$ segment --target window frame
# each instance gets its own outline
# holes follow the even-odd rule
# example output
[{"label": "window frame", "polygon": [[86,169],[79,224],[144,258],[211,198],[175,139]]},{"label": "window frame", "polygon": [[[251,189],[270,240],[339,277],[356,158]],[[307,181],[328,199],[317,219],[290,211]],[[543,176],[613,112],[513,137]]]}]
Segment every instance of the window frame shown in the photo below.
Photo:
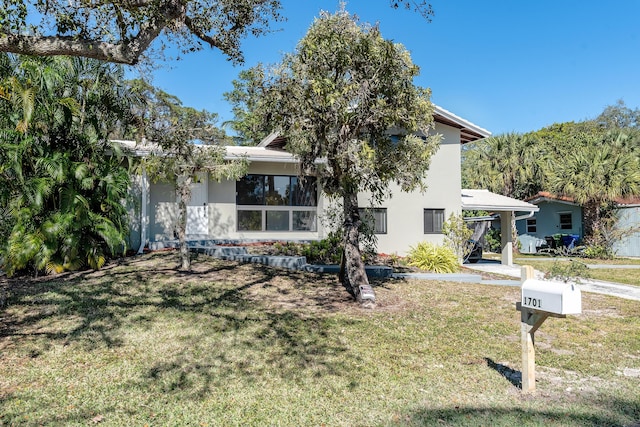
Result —
[{"label": "window frame", "polygon": [[533,218],[528,218],[526,221],[526,234],[533,233],[533,234],[537,233],[537,218],[535,217],[531,217]]},{"label": "window frame", "polygon": [[[308,194],[309,205],[301,204],[296,196],[300,177],[296,175],[252,174],[247,174],[236,182],[236,232],[254,232],[258,233],[271,232],[318,232],[318,198],[317,179],[312,176],[304,176],[311,179],[312,188],[304,190]],[[274,182],[283,178],[288,178],[288,190],[287,204],[270,203],[273,197],[269,198],[269,195],[273,196],[281,192],[268,189],[268,177],[273,177]],[[260,218],[260,229],[254,228],[241,228],[241,222],[240,217],[247,211],[259,212]],[[271,212],[276,216],[275,212],[280,212],[288,218],[284,221],[288,224],[287,229],[269,229],[269,217]],[[259,187],[259,193],[249,197],[240,194],[240,188],[247,177],[251,177]],[[310,226],[306,229],[299,226],[301,214],[310,213],[309,222]],[[254,200],[256,204],[240,203],[241,196],[243,200]],[[283,222],[274,222],[273,224],[283,224]],[[254,218],[254,223],[257,223],[257,218]]]},{"label": "window frame", "polygon": [[[573,228],[573,217],[572,212],[558,212],[558,222],[560,230],[572,230]],[[568,222],[563,222],[563,215],[566,219],[568,216]]]},{"label": "window frame", "polygon": [[[445,209],[437,208],[423,208],[423,234],[443,234],[442,230],[442,226],[445,220]],[[431,230],[427,230],[427,212],[431,212]],[[439,227],[437,227],[438,223],[437,218],[440,218]]]},{"label": "window frame", "polygon": [[[384,235],[388,233],[388,211],[386,207],[377,207],[373,208],[370,207],[366,208],[359,208],[359,213],[362,221],[369,217],[372,217],[374,222],[373,226],[373,230],[374,234],[379,235]],[[382,222],[380,225],[377,220],[378,218],[377,213],[382,213]],[[380,231],[378,231],[378,225],[382,226]]]}]

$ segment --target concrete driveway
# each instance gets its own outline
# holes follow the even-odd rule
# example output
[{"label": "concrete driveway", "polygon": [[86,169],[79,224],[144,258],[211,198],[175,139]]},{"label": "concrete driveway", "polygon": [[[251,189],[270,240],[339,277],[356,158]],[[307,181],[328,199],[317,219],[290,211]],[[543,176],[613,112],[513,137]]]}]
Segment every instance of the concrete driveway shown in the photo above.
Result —
[{"label": "concrete driveway", "polygon": [[[614,296],[626,299],[640,301],[640,286],[635,286],[589,279],[581,279],[578,285],[582,291]],[[521,265],[515,264],[512,266],[501,265],[499,261],[489,260],[484,259],[475,264],[465,264],[464,267],[474,270],[488,273],[499,274],[520,279],[521,277]],[[640,268],[640,265],[631,265],[629,266],[621,266],[617,268]],[[610,266],[590,265],[589,268],[610,268]],[[543,278],[544,274],[540,271],[536,271],[536,278]]]}]

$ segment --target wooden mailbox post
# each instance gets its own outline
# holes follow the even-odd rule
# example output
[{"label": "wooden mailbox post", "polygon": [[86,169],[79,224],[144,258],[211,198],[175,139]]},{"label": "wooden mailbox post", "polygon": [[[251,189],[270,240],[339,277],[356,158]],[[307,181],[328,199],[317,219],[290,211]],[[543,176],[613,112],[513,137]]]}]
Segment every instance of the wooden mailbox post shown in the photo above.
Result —
[{"label": "wooden mailbox post", "polygon": [[535,391],[535,332],[548,317],[557,317],[564,318],[568,314],[581,314],[581,293],[575,284],[553,281],[534,280],[534,269],[530,266],[523,266],[521,280],[521,302],[517,303],[516,307],[521,313],[522,374],[522,392],[529,393]]}]

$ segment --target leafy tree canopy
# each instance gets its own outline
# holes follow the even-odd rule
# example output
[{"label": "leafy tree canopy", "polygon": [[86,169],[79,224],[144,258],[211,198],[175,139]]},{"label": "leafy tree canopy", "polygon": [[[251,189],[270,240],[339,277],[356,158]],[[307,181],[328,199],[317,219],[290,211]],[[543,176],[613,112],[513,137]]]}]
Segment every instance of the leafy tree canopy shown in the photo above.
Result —
[{"label": "leafy tree canopy", "polygon": [[178,222],[176,230],[180,244],[181,256],[181,268],[187,271],[190,267],[190,260],[186,238],[187,204],[191,197],[191,189],[198,173],[205,172],[213,179],[237,179],[246,173],[247,165],[244,159],[229,161],[225,159],[225,144],[229,141],[223,131],[216,126],[217,115],[204,110],[199,111],[191,107],[183,106],[178,98],[152,86],[143,80],[135,80],[130,83],[137,100],[133,107],[134,113],[138,120],[138,125],[130,130],[138,141],[146,139],[161,147],[162,151],[151,155],[142,161],[142,165],[154,181],[168,182],[175,185],[179,209]]},{"label": "leafy tree canopy", "polygon": [[[196,51],[206,46],[218,49],[234,62],[242,62],[241,40],[249,34],[257,36],[268,31],[270,22],[282,20],[280,0],[142,0],[96,1],[73,0],[63,1],[33,0],[1,0],[0,5],[0,51],[43,56],[62,55],[81,56],[124,64],[136,64],[141,56],[160,35],[164,33],[166,41],[177,46],[185,53]],[[390,0],[390,5],[395,8],[401,7],[414,8],[429,20],[433,13],[431,5],[422,0]]]},{"label": "leafy tree canopy", "polygon": [[560,123],[526,134],[505,134],[468,144],[463,152],[462,173],[464,185],[471,188],[486,188],[498,193],[521,199],[531,196],[542,190],[573,198],[584,207],[585,225],[585,235],[592,236],[600,233],[602,218],[607,209],[617,198],[640,195],[640,130],[638,126],[638,109],[630,109],[620,100],[616,105],[607,107],[596,119],[579,122]]},{"label": "leafy tree canopy", "polygon": [[238,106],[242,114],[238,117],[249,133],[279,131],[287,140],[287,149],[300,157],[303,172],[317,175],[324,192],[342,201],[344,216],[343,231],[345,246],[346,275],[342,275],[343,280],[358,297],[359,286],[367,283],[359,247],[359,227],[361,223],[357,198],[359,192],[368,191],[375,203],[389,196],[389,184],[395,182],[404,190],[411,190],[423,185],[431,156],[437,148],[439,139],[428,134],[433,122],[433,108],[429,99],[430,91],[414,85],[413,80],[420,70],[412,62],[408,51],[401,45],[384,39],[376,26],[359,25],[353,17],[343,10],[333,14],[323,13],[312,25],[294,53],[286,55],[281,63],[272,69],[257,67],[241,76],[245,81],[235,86],[244,90]]}]

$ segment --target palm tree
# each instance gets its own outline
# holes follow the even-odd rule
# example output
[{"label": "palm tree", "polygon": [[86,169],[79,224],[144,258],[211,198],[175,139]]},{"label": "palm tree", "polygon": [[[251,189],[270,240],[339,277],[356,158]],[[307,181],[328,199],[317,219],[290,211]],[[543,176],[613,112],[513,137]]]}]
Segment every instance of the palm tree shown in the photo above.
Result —
[{"label": "palm tree", "polygon": [[585,144],[581,149],[568,151],[562,158],[554,160],[553,165],[547,172],[550,192],[570,197],[583,206],[585,235],[597,240],[602,230],[602,208],[613,202],[618,198],[640,194],[640,169],[637,155],[627,148],[626,135],[619,133],[606,135],[599,145]]},{"label": "palm tree", "polygon": [[506,133],[470,144],[464,149],[462,160],[463,185],[472,188],[485,188],[496,193],[515,198],[523,198],[534,194],[540,190],[541,180],[541,147],[537,140],[531,136],[512,133]]},{"label": "palm tree", "polygon": [[[75,269],[85,266],[100,268],[108,256],[124,250],[124,237],[127,233],[126,210],[122,202],[127,197],[128,175],[121,159],[109,151],[107,137],[111,124],[119,120],[124,108],[111,110],[102,104],[100,100],[118,98],[118,94],[108,92],[119,86],[107,79],[91,79],[90,75],[101,70],[100,64],[81,63],[87,67],[79,71],[73,67],[78,64],[66,58],[45,59],[29,57],[14,57],[0,59],[0,73],[10,69],[13,74],[0,76],[2,95],[0,111],[4,113],[0,123],[2,151],[0,173],[8,182],[0,193],[1,200],[8,208],[9,218],[4,224],[9,232],[1,247],[8,274],[27,268],[52,272]],[[77,81],[76,76],[86,76],[85,83]]]}]

